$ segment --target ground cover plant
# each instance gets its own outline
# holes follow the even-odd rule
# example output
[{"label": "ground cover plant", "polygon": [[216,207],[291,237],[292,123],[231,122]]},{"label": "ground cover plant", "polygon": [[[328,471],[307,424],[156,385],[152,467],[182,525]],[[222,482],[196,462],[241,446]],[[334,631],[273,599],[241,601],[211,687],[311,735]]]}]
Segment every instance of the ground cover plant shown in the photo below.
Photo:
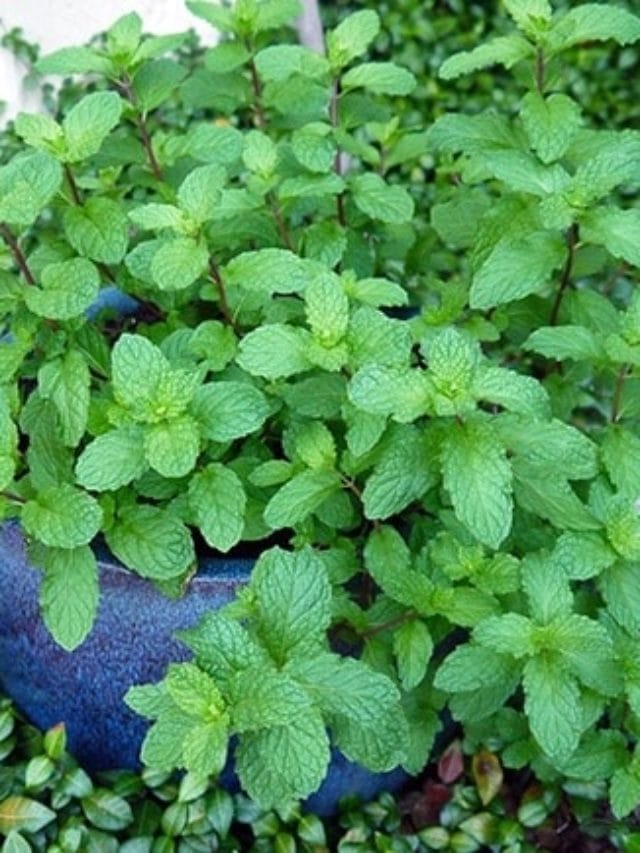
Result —
[{"label": "ground cover plant", "polygon": [[[316,789],[326,772],[331,744],[375,771],[400,765],[417,775],[428,761],[443,705],[461,723],[469,750],[490,749],[509,770],[531,769],[546,786],[579,786],[586,799],[609,798],[615,818],[624,818],[640,804],[640,763],[637,752],[640,520],[636,503],[640,492],[640,303],[635,285],[640,229],[637,205],[640,135],[622,126],[598,127],[571,67],[577,47],[632,44],[640,38],[640,20],[622,7],[589,3],[554,12],[545,0],[508,0],[511,29],[443,62],[438,86],[455,92],[458,78],[497,66],[515,75],[518,107],[448,112],[426,128],[399,121],[392,105],[415,90],[415,76],[392,61],[360,60],[381,31],[379,16],[367,8],[345,18],[328,34],[326,57],[286,41],[294,4],[247,1],[228,7],[192,1],[189,8],[227,34],[224,42],[200,55],[183,37],[143,38],[137,15],[123,17],[94,47],[64,49],[38,63],[44,73],[95,75],[62,117],[20,116],[14,128],[25,144],[0,172],[0,230],[5,246],[0,307],[8,334],[0,344],[0,512],[20,520],[42,572],[42,615],[58,643],[71,650],[90,632],[99,597],[92,543],[100,534],[124,565],[176,595],[195,571],[197,553],[265,546],[250,583],[235,603],[182,636],[195,661],[171,666],[161,685],[133,687],[127,701],[153,722],[142,756],[158,772],[180,768],[205,781],[223,769],[232,737],[241,784],[258,804],[283,808]],[[95,306],[103,284],[113,283],[138,302],[132,318]],[[426,155],[436,164],[426,193],[410,165]]]}]

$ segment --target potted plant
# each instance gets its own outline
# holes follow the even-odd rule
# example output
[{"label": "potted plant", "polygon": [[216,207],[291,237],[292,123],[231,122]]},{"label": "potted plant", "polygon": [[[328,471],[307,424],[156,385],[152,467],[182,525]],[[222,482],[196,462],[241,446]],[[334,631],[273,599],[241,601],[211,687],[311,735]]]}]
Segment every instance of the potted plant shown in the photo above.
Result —
[{"label": "potted plant", "polygon": [[[444,697],[472,742],[501,741],[509,767],[530,761],[540,777],[610,779],[614,808],[621,814],[638,802],[633,722],[624,715],[635,690],[629,649],[638,625],[632,596],[638,556],[637,465],[625,474],[619,459],[637,457],[638,436],[623,419],[633,408],[638,303],[616,258],[635,265],[636,210],[601,200],[636,177],[640,146],[635,133],[585,130],[577,103],[558,91],[564,53],[584,41],[640,39],[640,22],[630,13],[592,3],[554,16],[547,2],[508,2],[518,32],[448,60],[440,74],[446,79],[495,63],[516,67],[530,86],[518,117],[446,115],[428,131],[429,149],[442,158],[430,225],[416,216],[402,164],[423,153],[424,135],[406,133],[383,99],[408,95],[415,79],[393,63],[357,62],[379,30],[378,17],[368,9],[348,17],[327,37],[327,57],[266,37],[296,14],[289,0],[249,1],[230,7],[192,1],[189,7],[231,37],[198,60],[176,40],[142,39],[136,15],[119,20],[98,48],[70,48],[41,61],[43,72],[93,72],[100,77],[59,123],[43,117],[20,117],[15,128],[29,146],[0,171],[0,221],[12,271],[4,275],[8,338],[1,343],[3,512],[28,533],[32,562],[43,570],[41,596],[45,621],[60,643],[86,649],[98,600],[94,540],[101,536],[120,563],[174,595],[199,584],[192,574],[203,547],[231,554],[250,543],[262,550],[249,581],[228,606],[179,634],[196,659],[171,665],[163,683],[131,689],[127,701],[154,723],[146,738],[142,758],[160,769],[189,768],[199,777],[222,770],[230,738],[237,740],[236,765],[243,786],[265,806],[308,795],[319,785],[329,765],[330,745],[373,770],[420,770],[428,759]],[[25,656],[34,634],[3,595],[2,677]],[[121,585],[136,577],[120,572],[114,585],[133,610],[143,663],[155,654],[148,607]],[[103,284],[116,286],[137,303],[131,316],[95,308]],[[98,671],[125,618],[117,607],[97,647]],[[28,569],[4,560],[3,585],[20,590]],[[449,248],[426,273],[423,258],[436,233]],[[408,303],[407,290],[424,298],[419,318],[391,316]],[[44,665],[56,680],[72,659],[61,651]],[[183,49],[182,61],[160,57],[167,49]],[[628,670],[625,678],[611,665],[615,654]],[[132,676],[132,650],[119,655]],[[605,758],[584,771],[593,751]],[[3,536],[17,543],[15,524]]]}]

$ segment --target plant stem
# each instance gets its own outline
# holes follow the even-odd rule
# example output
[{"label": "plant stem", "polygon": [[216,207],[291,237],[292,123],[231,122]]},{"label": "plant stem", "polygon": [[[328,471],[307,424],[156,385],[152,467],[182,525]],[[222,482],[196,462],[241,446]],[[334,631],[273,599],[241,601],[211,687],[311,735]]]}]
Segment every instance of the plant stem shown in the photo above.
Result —
[{"label": "plant stem", "polygon": [[[339,77],[335,80],[330,107],[330,119],[332,127],[335,131],[339,126],[339,100],[341,93],[341,82]],[[343,227],[347,226],[344,193],[341,193],[336,196],[336,207],[338,222]],[[334,171],[338,177],[342,177],[343,170],[342,165],[342,151],[338,147],[334,161]]]},{"label": "plant stem", "polygon": [[535,76],[537,89],[540,95],[544,95],[546,69],[545,58],[542,49],[538,47],[536,55]]},{"label": "plant stem", "polygon": [[218,291],[220,303],[220,309],[226,321],[231,327],[235,329],[236,325],[227,299],[225,286],[217,266],[211,257],[209,264],[210,276]]},{"label": "plant stem", "polygon": [[550,315],[549,323],[552,327],[557,324],[561,304],[565,293],[570,284],[575,256],[575,252],[579,237],[578,226],[574,223],[568,230],[566,234],[567,256],[563,270],[558,291]]},{"label": "plant stem", "polygon": [[362,633],[362,637],[366,639],[376,635],[384,631],[414,620],[418,618],[418,614],[412,611],[399,615],[383,623],[376,625]]},{"label": "plant stem", "polygon": [[10,250],[16,264],[28,284],[34,286],[36,283],[35,279],[29,268],[26,258],[20,246],[18,241],[9,228],[6,223],[0,223],[0,235],[4,240]]},{"label": "plant stem", "polygon": [[620,369],[617,375],[614,390],[611,412],[611,422],[616,424],[619,420],[621,415],[622,396],[626,379],[629,374],[629,370],[628,365],[624,364]]},{"label": "plant stem", "polygon": [[12,492],[5,490],[0,491],[0,497],[6,498],[6,499],[15,503],[24,504],[28,501],[26,499]]},{"label": "plant stem", "polygon": [[141,142],[146,154],[149,166],[154,176],[158,181],[162,181],[164,176],[155,154],[147,124],[144,114],[139,110],[135,93],[132,87],[130,78],[126,76],[117,85],[123,95],[129,101],[136,111],[135,122],[139,132]]},{"label": "plant stem", "polygon": [[72,199],[75,205],[81,206],[83,204],[83,200],[81,194],[70,166],[68,164],[64,164],[64,172],[71,194]]}]

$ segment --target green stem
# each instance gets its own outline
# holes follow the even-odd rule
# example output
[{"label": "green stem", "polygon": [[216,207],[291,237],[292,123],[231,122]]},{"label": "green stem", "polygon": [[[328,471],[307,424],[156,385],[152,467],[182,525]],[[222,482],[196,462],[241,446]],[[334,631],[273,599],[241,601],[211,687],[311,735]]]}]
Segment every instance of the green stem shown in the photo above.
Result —
[{"label": "green stem", "polygon": [[373,627],[362,632],[361,636],[366,639],[373,636],[406,623],[407,622],[415,620],[420,615],[412,611],[410,611]]},{"label": "green stem", "polygon": [[545,83],[546,67],[545,58],[542,49],[538,47],[536,54],[535,76],[537,89],[540,95],[544,96]]},{"label": "green stem", "polygon": [[622,397],[625,382],[629,374],[629,367],[625,364],[620,369],[617,375],[614,390],[611,412],[611,423],[617,423],[620,419],[621,415]]},{"label": "green stem", "polygon": [[[335,80],[330,108],[330,118],[331,124],[334,130],[339,127],[339,100],[342,90],[340,77]],[[340,193],[336,198],[336,209],[338,221],[343,228],[347,225],[344,193]],[[342,151],[338,147],[334,161],[334,170],[337,176],[342,177]]]},{"label": "green stem", "polygon": [[70,191],[73,202],[75,205],[80,206],[83,204],[83,200],[71,168],[68,164],[64,164],[64,172]]},{"label": "green stem", "polygon": [[29,267],[25,256],[21,248],[17,239],[13,234],[6,223],[0,223],[0,235],[4,240],[8,247],[13,257],[14,261],[28,284],[33,286],[37,283]]},{"label": "green stem", "polygon": [[118,82],[117,86],[122,94],[131,104],[135,111],[135,123],[139,131],[140,139],[146,154],[149,166],[155,178],[161,182],[164,178],[163,173],[155,154],[148,127],[144,113],[139,110],[136,96],[129,77],[125,76],[122,80]]},{"label": "green stem", "polygon": [[550,315],[549,323],[552,327],[557,324],[560,309],[563,298],[566,291],[570,285],[575,257],[575,253],[579,238],[578,226],[574,223],[568,230],[566,234],[567,255],[559,286]]},{"label": "green stem", "polygon": [[15,503],[24,504],[28,501],[26,499],[10,491],[2,490],[0,493],[0,497],[6,498],[6,499]]},{"label": "green stem", "polygon": [[218,291],[220,304],[220,309],[226,321],[232,328],[236,328],[235,322],[227,298],[225,286],[217,266],[212,257],[209,262],[209,268],[210,276]]}]

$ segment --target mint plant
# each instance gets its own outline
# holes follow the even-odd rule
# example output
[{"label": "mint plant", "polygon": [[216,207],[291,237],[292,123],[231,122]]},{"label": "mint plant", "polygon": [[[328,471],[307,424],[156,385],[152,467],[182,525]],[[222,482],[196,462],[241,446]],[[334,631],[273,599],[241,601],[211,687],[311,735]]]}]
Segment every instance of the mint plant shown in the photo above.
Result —
[{"label": "mint plant", "polygon": [[[38,62],[43,73],[92,73],[91,88],[60,116],[19,116],[14,127],[25,147],[0,169],[0,232],[5,246],[0,273],[0,514],[20,520],[42,575],[43,619],[61,646],[74,649],[90,632],[100,594],[92,543],[100,535],[126,567],[177,596],[197,569],[199,554],[265,545],[251,582],[236,602],[181,637],[196,658],[171,666],[162,684],[132,688],[129,704],[153,721],[142,758],[162,771],[177,767],[203,778],[220,773],[234,737],[241,784],[262,804],[279,807],[316,789],[326,772],[330,743],[373,770],[401,765],[416,775],[428,761],[445,702],[473,748],[499,739],[506,767],[532,766],[541,780],[607,784],[614,813],[621,818],[640,803],[640,765],[636,752],[639,673],[632,654],[638,630],[640,435],[637,429],[640,302],[633,286],[638,257],[637,189],[640,137],[634,130],[590,128],[590,108],[567,92],[575,46],[640,40],[640,19],[620,7],[591,3],[555,13],[545,0],[508,0],[513,31],[450,58],[441,67],[442,87],[462,75],[501,66],[525,89],[517,111],[450,112],[418,132],[391,108],[417,84],[412,74],[392,61],[361,61],[381,30],[377,14],[365,8],[328,31],[324,56],[285,39],[297,7],[288,0],[244,0],[231,6],[190,1],[191,10],[224,33],[223,42],[199,55],[183,36],[145,37],[136,14],[124,17],[93,47],[66,48]],[[408,166],[426,153],[436,159],[435,183],[427,193],[414,185]],[[108,308],[113,283],[136,303],[133,315]]]}]

